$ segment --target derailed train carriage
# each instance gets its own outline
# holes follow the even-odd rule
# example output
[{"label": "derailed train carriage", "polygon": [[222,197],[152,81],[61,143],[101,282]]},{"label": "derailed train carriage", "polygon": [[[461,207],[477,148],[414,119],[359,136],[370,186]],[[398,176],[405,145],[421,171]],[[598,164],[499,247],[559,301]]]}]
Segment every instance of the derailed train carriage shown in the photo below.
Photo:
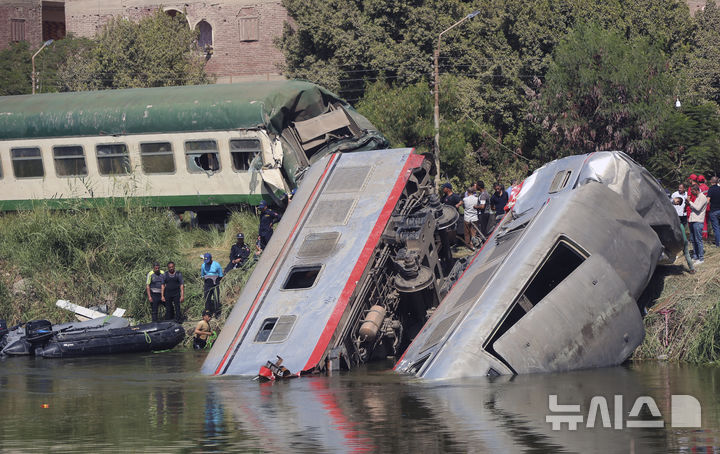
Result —
[{"label": "derailed train carriage", "polygon": [[432,168],[428,160],[407,150],[386,150],[374,152],[332,155],[312,167],[203,366],[204,373],[253,375],[264,362],[281,355],[288,370],[305,372],[352,366],[380,356],[401,356],[395,370],[433,379],[567,370],[620,364],[643,340],[644,331],[637,301],[660,260],[672,260],[683,246],[678,219],[656,179],[621,152],[604,152],[566,158],[547,164],[527,179],[510,205],[508,213],[479,252],[468,261],[453,261],[446,234],[457,218],[454,209],[440,205],[431,185]]},{"label": "derailed train carriage", "polygon": [[384,148],[388,142],[366,119],[334,94],[314,84],[300,81],[269,81],[228,84],[128,89],[0,97],[0,211],[29,209],[40,203],[54,207],[116,203],[122,205],[128,197],[154,207],[167,207],[179,213],[187,209],[199,212],[202,217],[214,217],[212,213],[224,215],[227,209],[244,204],[257,204],[263,199],[279,203],[283,193],[295,187],[310,164],[326,154]]}]

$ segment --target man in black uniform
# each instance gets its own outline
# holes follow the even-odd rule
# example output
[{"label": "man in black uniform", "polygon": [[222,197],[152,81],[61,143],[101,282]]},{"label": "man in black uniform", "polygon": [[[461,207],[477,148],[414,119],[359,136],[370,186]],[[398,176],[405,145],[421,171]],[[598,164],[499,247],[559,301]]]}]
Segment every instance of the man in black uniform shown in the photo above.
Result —
[{"label": "man in black uniform", "polygon": [[183,319],[181,309],[181,304],[184,300],[184,282],[182,274],[178,271],[176,271],[174,262],[170,261],[167,265],[167,272],[163,274],[162,293],[162,300],[166,307],[166,320],[174,319],[178,323],[182,323]]},{"label": "man in black uniform", "polygon": [[231,248],[230,254],[229,258],[230,260],[224,271],[225,275],[226,274],[233,269],[242,267],[246,262],[250,254],[250,250],[248,246],[244,243],[244,233],[238,233],[236,239],[237,237],[237,242]]},{"label": "man in black uniform", "polygon": [[452,185],[449,183],[444,183],[441,187],[443,194],[441,199],[441,203],[448,205],[455,206],[457,209],[462,202],[462,198],[459,194],[455,194],[452,189]]},{"label": "man in black uniform", "polygon": [[264,250],[268,243],[273,233],[272,226],[280,220],[281,216],[276,212],[268,208],[267,204],[264,200],[260,202],[258,207],[260,211],[259,232],[259,246],[260,250]]},{"label": "man in black uniform", "polygon": [[490,197],[490,204],[493,208],[495,212],[496,218],[499,221],[505,214],[504,209],[508,202],[508,194],[503,187],[502,184],[495,182],[494,187],[495,193]]}]

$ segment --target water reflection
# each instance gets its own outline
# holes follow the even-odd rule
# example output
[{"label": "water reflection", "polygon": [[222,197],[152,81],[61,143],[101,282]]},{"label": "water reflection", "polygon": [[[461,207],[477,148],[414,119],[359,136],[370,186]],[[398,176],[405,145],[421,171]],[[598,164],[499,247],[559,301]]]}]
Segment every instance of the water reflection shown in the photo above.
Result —
[{"label": "water reflection", "polygon": [[[363,369],[330,377],[307,377],[265,385],[237,377],[208,378],[197,374],[203,357],[200,353],[169,353],[56,361],[28,358],[14,358],[0,361],[0,412],[9,416],[0,427],[0,444],[4,449],[22,451],[51,449],[95,452],[124,450],[149,452],[208,451],[417,452],[575,452],[718,451],[720,407],[717,397],[720,377],[718,369],[650,363],[607,369],[560,374],[430,383],[399,376],[381,367]],[[594,429],[581,424],[576,431],[555,431],[547,421],[549,394],[557,394],[559,404],[579,404],[585,419],[593,396],[605,396],[611,421],[615,424],[614,396],[622,395],[621,417],[625,422],[637,396],[652,396],[665,420],[664,429],[602,429],[599,416]],[[670,406],[672,394],[692,394],[702,403],[702,430],[670,428]]]}]

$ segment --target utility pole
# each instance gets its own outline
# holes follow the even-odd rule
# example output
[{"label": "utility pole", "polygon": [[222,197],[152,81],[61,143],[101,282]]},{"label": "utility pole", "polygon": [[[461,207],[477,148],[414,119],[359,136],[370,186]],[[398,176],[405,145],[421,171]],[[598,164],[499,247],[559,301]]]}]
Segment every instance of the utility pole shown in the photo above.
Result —
[{"label": "utility pole", "polygon": [[436,189],[439,184],[440,174],[439,153],[440,149],[439,145],[440,133],[439,127],[440,123],[439,112],[439,59],[441,39],[444,34],[467,20],[473,18],[481,12],[479,11],[474,11],[441,32],[438,36],[437,45],[434,54],[434,128],[435,132],[434,141],[434,152],[433,152],[437,174],[436,183]]},{"label": "utility pole", "polygon": [[31,59],[32,65],[32,72],[31,76],[32,84],[32,94],[36,94],[36,80],[35,61],[35,57],[46,47],[53,43],[54,39],[50,39],[43,43],[43,44],[37,52],[33,55]]}]

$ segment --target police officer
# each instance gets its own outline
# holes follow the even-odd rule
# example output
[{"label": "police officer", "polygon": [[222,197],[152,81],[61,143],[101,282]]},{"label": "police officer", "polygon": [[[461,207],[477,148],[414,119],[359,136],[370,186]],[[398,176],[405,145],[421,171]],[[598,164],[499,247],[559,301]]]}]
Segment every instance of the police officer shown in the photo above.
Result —
[{"label": "police officer", "polygon": [[229,258],[230,261],[224,270],[225,274],[226,274],[233,269],[242,267],[246,262],[251,252],[248,246],[244,242],[244,233],[238,233],[236,237],[236,244],[232,245]]},{"label": "police officer", "polygon": [[258,207],[260,211],[260,215],[258,245],[260,250],[264,250],[268,243],[273,233],[272,226],[280,220],[281,216],[276,212],[268,208],[267,204],[264,200],[260,202]]},{"label": "police officer", "polygon": [[184,280],[181,272],[175,270],[175,264],[171,260],[167,265],[167,272],[163,274],[162,295],[162,300],[165,304],[166,308],[166,320],[174,319],[178,323],[182,323],[182,319],[181,304],[184,300]]}]

